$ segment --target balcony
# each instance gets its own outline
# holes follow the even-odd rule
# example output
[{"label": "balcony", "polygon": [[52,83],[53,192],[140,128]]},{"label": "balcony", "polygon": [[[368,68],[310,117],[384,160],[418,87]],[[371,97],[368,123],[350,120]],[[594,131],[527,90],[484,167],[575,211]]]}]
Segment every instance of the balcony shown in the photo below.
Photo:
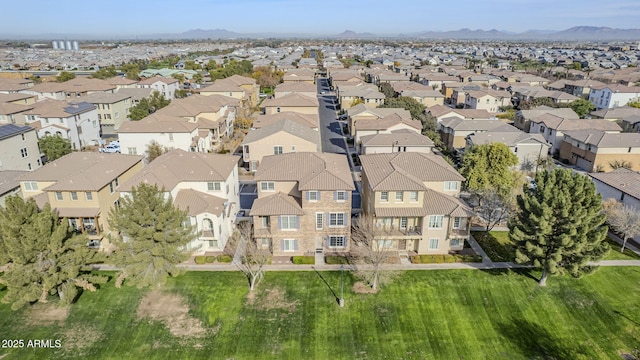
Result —
[{"label": "balcony", "polygon": [[208,230],[203,230],[201,234],[201,238],[214,238],[214,233],[212,229],[206,229]]},{"label": "balcony", "polygon": [[409,237],[413,238],[422,236],[420,227],[413,227],[399,228],[395,225],[387,225],[380,229],[385,232],[390,236],[395,237]]}]

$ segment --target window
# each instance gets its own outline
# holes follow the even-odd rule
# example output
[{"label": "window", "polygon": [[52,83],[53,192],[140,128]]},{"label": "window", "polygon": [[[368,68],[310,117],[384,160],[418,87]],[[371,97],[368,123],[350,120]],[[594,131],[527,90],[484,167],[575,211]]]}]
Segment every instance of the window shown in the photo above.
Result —
[{"label": "window", "polygon": [[380,194],[380,198],[381,202],[388,202],[388,192],[386,191],[382,191]]},{"label": "window", "polygon": [[77,201],[78,199],[78,197],[77,192],[71,192],[71,198],[73,201]]},{"label": "window", "polygon": [[257,169],[257,161],[251,161],[251,171],[256,171]]},{"label": "window", "polygon": [[456,181],[445,181],[444,186],[444,190],[447,191],[451,191],[458,190],[458,182]]},{"label": "window", "polygon": [[262,228],[269,228],[270,226],[270,217],[268,216],[260,216],[261,224]]},{"label": "window", "polygon": [[403,202],[404,192],[402,191],[396,191],[395,196],[395,202]]},{"label": "window", "polygon": [[387,250],[391,249],[393,244],[392,240],[378,240],[377,244],[378,248],[378,249],[382,249]]},{"label": "window", "polygon": [[339,202],[343,202],[347,200],[347,195],[346,191],[336,191],[335,194],[335,200]]},{"label": "window", "polygon": [[467,219],[462,217],[455,217],[453,221],[453,228],[456,229],[465,229],[467,224]]},{"label": "window", "polygon": [[418,200],[418,192],[416,191],[410,191],[409,194],[410,195],[409,198],[410,202],[417,202]]},{"label": "window", "polygon": [[25,138],[25,134],[21,134],[21,138],[23,142],[24,141],[27,140]]},{"label": "window", "polygon": [[344,248],[346,245],[346,240],[345,236],[329,236],[328,239],[328,247],[331,248]]},{"label": "window", "polygon": [[283,152],[283,147],[281,146],[273,146],[273,151],[274,155],[282,154]]},{"label": "window", "polygon": [[109,183],[110,193],[114,193],[114,186],[113,182],[111,182]]},{"label": "window", "polygon": [[63,200],[63,197],[62,192],[57,191],[56,193],[55,191],[56,199],[56,200],[61,201]]},{"label": "window", "polygon": [[318,191],[308,191],[307,194],[307,200],[313,202],[315,202],[319,200],[320,199],[320,195]]},{"label": "window", "polygon": [[85,197],[87,201],[89,201],[93,200],[93,197],[91,192],[85,192]]},{"label": "window", "polygon": [[336,227],[345,226],[345,213],[329,213],[329,226],[332,227]]},{"label": "window", "polygon": [[119,185],[119,179],[116,177],[114,181],[116,187],[120,186]]},{"label": "window", "polygon": [[265,248],[268,249],[270,244],[270,239],[268,238],[262,238],[261,241],[262,248],[265,249]]},{"label": "window", "polygon": [[169,133],[168,135],[169,139],[169,141],[172,141],[170,142],[174,141],[174,138],[173,133]]},{"label": "window", "polygon": [[296,152],[296,147],[297,146],[293,145],[291,147],[291,152]]},{"label": "window", "polygon": [[324,215],[323,213],[319,212],[320,213],[316,213],[316,230],[321,230],[323,229]]},{"label": "window", "polygon": [[277,113],[280,113],[281,112],[281,108],[279,107],[277,107],[276,110]]},{"label": "window", "polygon": [[208,244],[209,248],[217,248],[217,241],[215,240],[208,240]]},{"label": "window", "polygon": [[455,239],[451,239],[450,244],[450,246],[460,246],[460,239],[458,238],[453,238]]},{"label": "window", "polygon": [[434,250],[438,249],[439,238],[433,238],[429,240],[429,250]]},{"label": "window", "polygon": [[114,118],[117,119],[119,119],[119,113],[117,112],[114,113]]},{"label": "window", "polygon": [[267,182],[263,181],[262,183],[261,181],[261,190],[263,191],[267,191],[271,192],[275,191],[275,183],[273,182]]},{"label": "window", "polygon": [[31,163],[26,164],[28,165],[28,170],[32,170],[32,166]]},{"label": "window", "polygon": [[98,114],[98,120],[102,120],[102,115],[100,114]]},{"label": "window", "polygon": [[20,148],[21,157],[24,158],[28,156],[27,148],[22,148],[21,150]]},{"label": "window", "polygon": [[295,251],[298,249],[298,243],[296,239],[283,239],[282,242],[282,250],[286,252]]},{"label": "window", "polygon": [[279,219],[280,221],[280,229],[283,230],[293,230],[298,229],[298,217],[295,215],[281,215]]},{"label": "window", "polygon": [[403,230],[407,228],[407,217],[401,217],[400,220],[400,229],[404,229]]},{"label": "window", "polygon": [[128,154],[133,155],[137,155],[137,148],[133,147],[129,147],[128,150]]},{"label": "window", "polygon": [[218,182],[208,182],[207,185],[209,191],[219,191],[221,190],[220,183]]},{"label": "window", "polygon": [[26,182],[22,183],[24,184],[25,191],[38,191],[38,186],[37,182]]},{"label": "window", "polygon": [[429,218],[429,228],[442,228],[443,226],[444,215],[431,215]]}]

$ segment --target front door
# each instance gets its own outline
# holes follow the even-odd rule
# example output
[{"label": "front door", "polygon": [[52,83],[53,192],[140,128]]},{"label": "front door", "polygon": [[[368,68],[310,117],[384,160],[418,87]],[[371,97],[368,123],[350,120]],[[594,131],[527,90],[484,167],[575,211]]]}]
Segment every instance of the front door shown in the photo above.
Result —
[{"label": "front door", "polygon": [[399,240],[398,243],[398,250],[406,250],[406,240],[402,239],[404,240]]}]

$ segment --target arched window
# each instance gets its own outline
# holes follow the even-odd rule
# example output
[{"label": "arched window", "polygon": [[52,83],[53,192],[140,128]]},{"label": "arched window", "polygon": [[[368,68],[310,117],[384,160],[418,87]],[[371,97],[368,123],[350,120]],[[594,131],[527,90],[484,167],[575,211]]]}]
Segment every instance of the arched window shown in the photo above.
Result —
[{"label": "arched window", "polygon": [[212,231],[213,229],[213,223],[211,219],[205,218],[202,222],[202,230],[205,231]]}]

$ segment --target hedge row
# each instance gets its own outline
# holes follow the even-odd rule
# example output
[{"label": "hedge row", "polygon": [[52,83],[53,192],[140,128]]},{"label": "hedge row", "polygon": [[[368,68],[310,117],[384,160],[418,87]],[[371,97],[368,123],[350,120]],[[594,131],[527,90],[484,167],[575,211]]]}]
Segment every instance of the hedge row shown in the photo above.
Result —
[{"label": "hedge row", "polygon": [[432,264],[449,263],[472,262],[481,262],[482,258],[478,255],[462,255],[456,254],[452,255],[449,254],[445,255],[416,255],[410,256],[410,260],[412,264]]},{"label": "hedge row", "polygon": [[197,264],[214,263],[217,259],[217,262],[225,263],[229,263],[232,261],[232,257],[227,255],[209,256],[205,256],[199,255],[201,256],[195,256],[195,263]]},{"label": "hedge row", "polygon": [[315,264],[315,257],[313,256],[293,256],[292,258],[292,262],[295,264],[301,265],[302,264]]}]

